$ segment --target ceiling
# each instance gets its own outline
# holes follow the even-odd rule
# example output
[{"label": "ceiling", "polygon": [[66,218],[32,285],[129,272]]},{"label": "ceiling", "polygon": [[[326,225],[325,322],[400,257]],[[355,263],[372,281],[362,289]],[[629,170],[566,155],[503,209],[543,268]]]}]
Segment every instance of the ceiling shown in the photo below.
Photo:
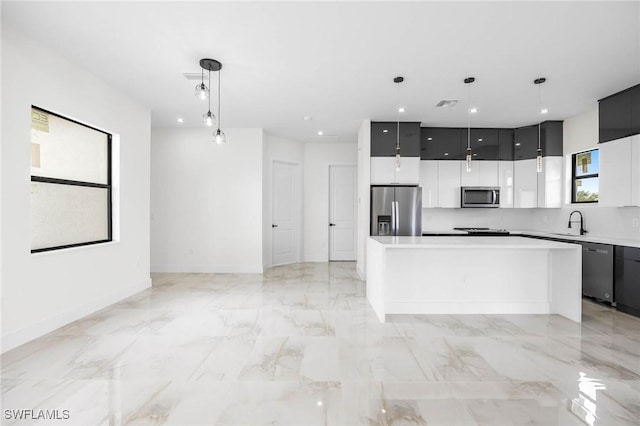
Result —
[{"label": "ceiling", "polygon": [[[295,140],[355,142],[362,119],[395,121],[398,104],[407,108],[400,120],[443,126],[467,126],[467,90],[463,78],[473,75],[477,80],[469,89],[472,105],[480,109],[471,119],[471,126],[512,127],[538,122],[538,91],[532,80],[539,76],[548,77],[541,89],[542,103],[552,110],[543,119],[565,119],[593,107],[598,99],[640,82],[640,1],[600,2],[255,2],[24,2],[2,1],[2,23],[13,26],[151,108],[153,127],[199,126],[207,105],[193,95],[196,82],[186,80],[182,73],[200,73],[199,58],[210,57],[222,61],[222,127],[261,127],[270,133]],[[461,100],[455,108],[436,108],[434,104],[443,99]],[[405,76],[402,85],[393,84],[393,76]],[[177,123],[177,117],[184,117],[184,124]]]}]

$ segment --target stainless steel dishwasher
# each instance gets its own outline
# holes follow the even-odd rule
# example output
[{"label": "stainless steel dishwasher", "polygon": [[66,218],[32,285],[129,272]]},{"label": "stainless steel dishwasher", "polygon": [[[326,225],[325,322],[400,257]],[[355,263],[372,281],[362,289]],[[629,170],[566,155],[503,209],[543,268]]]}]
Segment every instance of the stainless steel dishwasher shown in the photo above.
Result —
[{"label": "stainless steel dishwasher", "polygon": [[582,284],[583,294],[604,301],[613,302],[614,260],[614,246],[605,244],[581,242],[582,248]]}]

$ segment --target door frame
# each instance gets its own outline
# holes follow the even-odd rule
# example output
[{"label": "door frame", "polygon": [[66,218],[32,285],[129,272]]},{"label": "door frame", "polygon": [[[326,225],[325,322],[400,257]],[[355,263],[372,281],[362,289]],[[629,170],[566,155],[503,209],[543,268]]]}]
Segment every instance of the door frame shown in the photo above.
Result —
[{"label": "door frame", "polygon": [[[264,225],[270,228],[273,223],[274,197],[274,174],[275,164],[293,166],[295,179],[294,184],[294,196],[293,200],[294,220],[293,228],[294,230],[294,256],[295,258],[294,263],[300,263],[302,256],[302,232],[301,228],[302,224],[302,172],[300,163],[291,161],[272,159],[269,180],[270,188],[268,214],[269,221]],[[273,261],[274,257],[273,244],[273,228],[269,233],[269,266],[276,266]]]},{"label": "door frame", "polygon": [[[356,262],[358,253],[357,249],[358,231],[358,189],[359,191],[358,182],[358,168],[357,164],[351,163],[338,163],[336,164],[329,164],[327,170],[328,185],[327,198],[327,261],[332,263],[331,256],[331,230],[329,226],[331,218],[331,171],[332,167],[351,167],[355,169],[354,196],[355,196],[354,205],[354,231],[355,257],[353,262]],[[333,261],[336,262],[343,262],[341,261]]]}]

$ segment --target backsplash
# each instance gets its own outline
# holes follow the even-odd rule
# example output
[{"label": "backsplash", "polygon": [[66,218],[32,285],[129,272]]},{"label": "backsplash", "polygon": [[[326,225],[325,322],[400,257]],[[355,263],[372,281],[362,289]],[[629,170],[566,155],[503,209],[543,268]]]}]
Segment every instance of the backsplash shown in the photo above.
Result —
[{"label": "backsplash", "polygon": [[[613,207],[601,207],[594,205],[585,205],[554,209],[452,209],[436,208],[422,209],[422,230],[447,230],[456,227],[485,227],[512,230],[531,230],[556,233],[579,233],[579,224],[575,223],[571,229],[567,227],[569,215],[573,210],[580,210],[584,217],[584,226],[590,236],[601,236],[640,240],[640,207],[617,208]],[[574,214],[574,220],[579,220],[579,216]]]}]

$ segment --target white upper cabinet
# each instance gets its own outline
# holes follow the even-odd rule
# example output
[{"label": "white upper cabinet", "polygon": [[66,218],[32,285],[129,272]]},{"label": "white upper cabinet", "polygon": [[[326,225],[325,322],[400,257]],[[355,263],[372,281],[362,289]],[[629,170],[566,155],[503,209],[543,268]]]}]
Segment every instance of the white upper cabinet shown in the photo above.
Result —
[{"label": "white upper cabinet", "polygon": [[537,192],[538,178],[536,168],[536,158],[524,160],[514,161],[514,208],[533,208],[538,207],[538,196]]},{"label": "white upper cabinet", "polygon": [[438,206],[446,208],[458,208],[461,206],[460,199],[461,175],[461,171],[464,161],[438,161]]},{"label": "white upper cabinet", "polygon": [[514,208],[514,161],[498,161],[498,185],[500,188],[500,208]]},{"label": "white upper cabinet", "polygon": [[640,135],[632,136],[604,143],[598,144],[600,161],[599,174],[599,205],[613,207],[640,206],[640,168],[639,164],[640,158]]},{"label": "white upper cabinet", "polygon": [[400,184],[415,185],[419,184],[420,166],[420,157],[402,157],[400,170],[396,171],[395,162],[395,157],[371,157],[371,184],[378,185]]},{"label": "white upper cabinet", "polygon": [[542,173],[537,173],[537,207],[544,208],[558,208],[562,207],[562,202],[563,164],[564,160],[563,157],[550,156],[548,157],[543,157],[543,164]]},{"label": "white upper cabinet", "polygon": [[498,187],[498,161],[484,160],[479,161],[473,161],[472,164],[471,171],[467,172],[466,169],[466,164],[462,164],[461,179],[461,186],[473,186],[494,187]]},{"label": "white upper cabinet", "polygon": [[438,175],[439,161],[435,160],[422,160],[420,163],[420,185],[422,188],[422,204],[423,208],[439,207],[438,202],[438,184],[439,180]]}]

